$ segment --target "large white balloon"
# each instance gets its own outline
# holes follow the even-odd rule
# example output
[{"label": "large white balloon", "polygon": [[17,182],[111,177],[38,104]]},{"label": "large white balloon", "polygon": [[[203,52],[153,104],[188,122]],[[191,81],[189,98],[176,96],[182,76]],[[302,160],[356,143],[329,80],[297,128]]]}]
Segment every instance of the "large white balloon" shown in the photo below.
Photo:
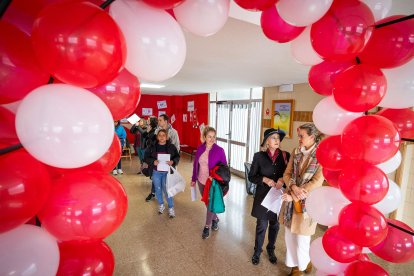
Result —
[{"label": "large white balloon", "polygon": [[383,199],[379,202],[373,205],[373,207],[377,208],[380,212],[386,215],[394,211],[400,206],[402,198],[401,194],[401,190],[399,186],[393,181],[390,179],[388,179],[389,183],[389,188],[387,193]]},{"label": "large white balloon", "polygon": [[0,275],[4,275],[51,276],[56,275],[59,263],[59,250],[56,239],[43,229],[39,227],[31,225],[22,225],[10,231],[0,234]]},{"label": "large white balloon", "polygon": [[19,140],[28,152],[38,160],[51,166],[63,168],[75,168],[87,165],[97,160],[107,151],[112,142],[114,133],[114,126],[112,116],[109,110],[102,100],[92,93],[82,88],[66,84],[49,84],[37,88],[28,94],[22,101],[17,111],[16,118],[16,129]]},{"label": "large white balloon", "polygon": [[310,31],[311,27],[307,27],[297,38],[292,41],[291,46],[291,52],[295,60],[299,63],[305,65],[315,65],[320,63],[324,60],[316,53],[311,44]]},{"label": "large white balloon", "polygon": [[398,151],[397,152],[393,157],[386,161],[380,164],[376,165],[379,168],[386,174],[392,173],[393,172],[400,166],[402,158],[401,153],[402,152]]},{"label": "large white balloon", "polygon": [[179,24],[191,33],[202,36],[209,36],[215,34],[223,27],[227,20],[229,12],[230,0],[186,0],[180,5],[173,9],[174,10],[174,14]]},{"label": "large white balloon", "polygon": [[119,26],[125,37],[127,48],[127,56],[125,66],[128,70],[142,80],[158,82],[163,81],[172,77],[177,74],[182,67],[184,63],[186,55],[186,44],[184,35],[182,29],[170,14],[163,10],[152,7],[140,1],[132,0],[119,0],[110,5],[110,14]]},{"label": "large white balloon", "polygon": [[338,225],[338,218],[339,214],[343,207],[351,203],[348,199],[344,197],[340,190],[337,188],[327,186],[323,186],[316,189],[311,192],[306,200],[306,209],[310,217],[320,224],[327,226]]},{"label": "large white balloon", "polygon": [[363,115],[363,113],[356,113],[348,111],[337,105],[335,101],[333,96],[329,96],[322,99],[315,107],[313,113],[313,120],[317,128],[322,132],[328,135],[340,135],[347,124],[353,120]]},{"label": "large white balloon", "polygon": [[383,107],[399,109],[413,107],[414,105],[414,58],[411,61],[398,67],[390,69],[382,69],[387,81],[387,90],[385,95],[381,102],[378,105]]},{"label": "large white balloon", "polygon": [[341,263],[334,260],[328,256],[323,247],[322,240],[321,236],[312,242],[310,248],[310,255],[312,264],[320,271],[330,275],[337,275],[344,271],[349,264],[347,263]]},{"label": "large white balloon", "polygon": [[280,0],[276,6],[279,14],[283,20],[292,25],[297,26],[307,26],[312,24],[322,18],[329,9],[333,1],[334,0]]},{"label": "large white balloon", "polygon": [[386,17],[392,6],[392,0],[361,0],[361,2],[364,2],[371,10],[374,16],[375,20],[376,21],[380,20]]}]

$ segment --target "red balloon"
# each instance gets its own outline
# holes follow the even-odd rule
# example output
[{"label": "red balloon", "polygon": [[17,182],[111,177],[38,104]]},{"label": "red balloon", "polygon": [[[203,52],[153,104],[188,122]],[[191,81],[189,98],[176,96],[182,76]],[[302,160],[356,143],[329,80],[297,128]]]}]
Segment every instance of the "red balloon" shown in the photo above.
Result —
[{"label": "red balloon", "polygon": [[367,261],[358,261],[351,263],[345,270],[344,276],[348,276],[364,275],[375,276],[389,276],[388,272],[385,270],[380,266],[374,263]]},{"label": "red balloon", "polygon": [[336,261],[343,263],[348,263],[354,261],[358,259],[362,251],[362,247],[357,245],[344,236],[337,225],[329,228],[324,234],[322,240],[323,246],[325,251],[328,255],[330,257]]},{"label": "red balloon", "polygon": [[372,30],[372,26],[374,23],[374,17],[370,9],[363,3],[358,0],[335,0],[326,14],[318,21],[313,24],[311,28],[311,42],[314,49],[318,54],[324,58],[332,60],[348,60],[356,56],[363,48]]},{"label": "red balloon", "polygon": [[[414,258],[414,236],[410,234],[404,232],[390,225],[388,227],[388,233],[385,239],[377,245],[369,248],[373,253],[379,257],[389,262],[398,263],[403,263],[412,261]],[[391,219],[387,219],[387,221],[411,232],[414,232],[412,228],[400,221]]]},{"label": "red balloon", "polygon": [[115,79],[108,83],[95,88],[89,89],[91,91],[104,101],[104,102],[108,107],[112,114],[114,120],[119,120],[129,115],[134,112],[138,105],[141,95],[139,82],[136,76],[132,75],[130,72],[125,69],[123,69],[118,75]]},{"label": "red balloon", "polygon": [[18,139],[15,127],[15,114],[14,114],[10,111],[2,107],[0,107],[0,141],[3,143],[12,145],[20,143]]},{"label": "red balloon", "polygon": [[100,240],[111,234],[121,223],[126,215],[127,207],[127,197],[125,191],[120,182],[113,177],[105,173],[80,171],[75,173],[65,175],[58,179],[52,182],[53,186],[49,197],[39,215],[43,227],[60,241],[83,241]]},{"label": "red balloon", "polygon": [[366,64],[359,64],[354,66],[353,66],[337,75],[333,88],[333,92],[334,98],[337,104],[346,110],[353,112],[362,112],[367,111],[378,105],[381,101],[385,94],[387,85],[386,79],[381,70],[374,66]]},{"label": "red balloon", "polygon": [[326,60],[316,65],[312,66],[309,72],[308,77],[309,83],[312,88],[315,92],[319,94],[328,96],[332,94],[333,86],[335,80],[338,74],[344,71],[352,66],[356,64],[356,62],[352,60],[342,61],[333,61]]},{"label": "red balloon", "polygon": [[24,33],[15,27],[5,22],[0,21],[0,104],[10,103],[20,100],[32,90],[48,82],[50,75],[39,66],[34,54],[29,36]]},{"label": "red balloon", "polygon": [[289,42],[297,37],[301,34],[305,27],[297,27],[289,24],[284,21],[280,16],[276,8],[276,6],[272,6],[262,12],[261,17],[261,27],[266,37],[277,42],[282,43]]},{"label": "red balloon", "polygon": [[372,205],[382,200],[388,192],[389,185],[387,176],[381,169],[371,164],[361,161],[352,160],[352,161],[346,163],[339,177],[339,187],[342,193],[352,202],[361,202]]},{"label": "red balloon", "polygon": [[331,187],[339,188],[339,176],[341,172],[340,170],[330,170],[326,168],[323,167],[322,172],[325,179]]},{"label": "red balloon", "polygon": [[275,5],[279,0],[234,0],[235,3],[244,9],[251,11],[264,11],[269,8]]},{"label": "red balloon", "polygon": [[[47,170],[45,166],[34,158],[24,149],[19,149],[0,156],[0,177],[1,181],[0,188],[0,233],[10,230],[24,223],[32,218],[43,206],[50,192],[50,178]],[[4,148],[5,144],[0,144],[0,148]]]},{"label": "red balloon", "polygon": [[100,275],[113,275],[114,267],[114,256],[109,246],[104,241],[100,241],[96,242],[87,243],[67,242],[59,243],[60,259],[59,267],[56,275],[89,275],[93,276]]},{"label": "red balloon", "polygon": [[156,8],[163,9],[171,9],[176,7],[183,3],[186,0],[143,0],[145,3]]},{"label": "red balloon", "polygon": [[399,131],[400,137],[405,138],[414,138],[414,111],[408,108],[404,108],[406,109],[384,109],[377,113],[376,114],[384,117],[388,119],[393,122],[394,125],[397,129]]},{"label": "red balloon", "polygon": [[114,20],[105,12],[94,4],[86,2],[64,2],[57,4],[50,5],[41,11],[34,24],[32,36],[34,48],[39,61],[53,76],[66,83],[86,88],[94,87],[108,82],[115,78],[124,64],[126,55],[126,47],[123,35]]},{"label": "red balloon", "polygon": [[342,152],[341,142],[341,138],[340,134],[335,136],[331,136],[323,140],[319,145],[316,152],[316,157],[321,166],[328,169],[333,170],[341,170],[344,164],[345,157]]},{"label": "red balloon", "polygon": [[365,160],[367,162],[373,164],[379,164],[385,162],[396,154],[399,148],[400,142],[400,137],[396,129],[391,121],[381,116],[373,115],[369,115],[367,116],[359,117],[348,124],[344,129],[342,135],[342,150],[343,154],[353,159]]},{"label": "red balloon", "polygon": [[[414,55],[414,20],[406,20],[404,21],[379,28],[373,30],[372,34],[364,49],[358,56],[363,63],[368,63],[383,68],[391,68],[400,66],[410,61]],[[376,25],[387,22],[404,17],[406,15],[393,15],[376,22]]]},{"label": "red balloon", "polygon": [[386,237],[388,229],[384,215],[380,213],[377,209],[367,204],[357,202],[344,206],[339,215],[339,227],[344,236],[356,244],[363,247],[370,247],[379,244]]}]

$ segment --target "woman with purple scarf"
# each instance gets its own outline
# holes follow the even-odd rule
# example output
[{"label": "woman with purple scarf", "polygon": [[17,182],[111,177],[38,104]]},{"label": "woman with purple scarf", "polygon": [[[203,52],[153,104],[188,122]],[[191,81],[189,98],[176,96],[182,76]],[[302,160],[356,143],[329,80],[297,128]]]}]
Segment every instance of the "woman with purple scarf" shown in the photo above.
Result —
[{"label": "woman with purple scarf", "polygon": [[[222,148],[216,144],[216,131],[213,127],[206,126],[203,131],[202,136],[205,142],[198,147],[195,157],[193,165],[193,170],[191,186],[195,187],[196,181],[198,184],[199,190],[202,196],[203,194],[205,185],[209,176],[211,168],[212,169],[217,165],[221,163],[223,164],[227,164],[226,156],[223,148]],[[219,229],[218,224],[219,220],[217,214],[210,212],[207,205],[207,210],[206,221],[205,226],[202,233],[202,238],[207,239],[210,233],[210,229],[216,231]]]}]

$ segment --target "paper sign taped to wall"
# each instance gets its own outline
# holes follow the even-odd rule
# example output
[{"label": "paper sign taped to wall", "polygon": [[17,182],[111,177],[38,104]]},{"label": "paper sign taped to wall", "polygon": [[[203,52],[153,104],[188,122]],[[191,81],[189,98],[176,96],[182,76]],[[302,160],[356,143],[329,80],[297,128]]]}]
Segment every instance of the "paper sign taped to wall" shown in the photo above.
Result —
[{"label": "paper sign taped to wall", "polygon": [[187,111],[194,111],[194,101],[188,101],[187,106]]},{"label": "paper sign taped to wall", "polygon": [[159,111],[158,113],[158,117],[164,114],[166,114],[166,111]]},{"label": "paper sign taped to wall", "polygon": [[164,101],[157,101],[158,110],[159,109],[167,108],[167,104],[166,100],[162,100]]},{"label": "paper sign taped to wall", "polygon": [[137,123],[140,119],[140,117],[138,115],[134,114],[133,115],[128,118],[127,117],[128,122],[132,124],[133,125]]},{"label": "paper sign taped to wall", "polygon": [[175,114],[174,114],[170,117],[170,121],[172,125],[174,123],[176,119]]},{"label": "paper sign taped to wall", "polygon": [[142,115],[145,116],[151,116],[153,115],[152,108],[142,108]]},{"label": "paper sign taped to wall", "polygon": [[187,122],[187,114],[183,114],[183,122]]}]

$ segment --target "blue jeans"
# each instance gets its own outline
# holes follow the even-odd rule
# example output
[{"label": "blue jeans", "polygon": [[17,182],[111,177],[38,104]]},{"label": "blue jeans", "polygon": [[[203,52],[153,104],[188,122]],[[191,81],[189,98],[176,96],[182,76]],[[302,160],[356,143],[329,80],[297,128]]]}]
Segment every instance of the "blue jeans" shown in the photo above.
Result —
[{"label": "blue jeans", "polygon": [[153,184],[155,188],[155,193],[157,200],[160,205],[165,203],[164,202],[162,193],[164,192],[165,196],[167,199],[168,207],[171,208],[174,206],[173,199],[172,197],[168,197],[166,186],[166,184],[167,172],[160,172],[155,170],[153,171],[152,180]]}]

